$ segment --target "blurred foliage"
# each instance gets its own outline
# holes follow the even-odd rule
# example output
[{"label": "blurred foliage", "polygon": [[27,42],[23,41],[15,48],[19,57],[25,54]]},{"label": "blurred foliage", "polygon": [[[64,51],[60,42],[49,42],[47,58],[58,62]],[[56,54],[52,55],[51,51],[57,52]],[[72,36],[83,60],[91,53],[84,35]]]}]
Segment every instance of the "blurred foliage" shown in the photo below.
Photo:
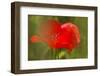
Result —
[{"label": "blurred foliage", "polygon": [[70,59],[83,58],[87,58],[88,54],[88,40],[87,42],[88,38],[88,18],[86,17],[77,17],[65,16],[67,17],[63,16],[45,16],[33,15],[29,15],[28,18],[28,39],[30,39],[30,37],[34,35],[38,35],[39,34],[38,30],[39,32],[39,27],[41,26],[42,22],[47,20],[49,19],[53,19],[57,20],[62,23],[62,24],[66,22],[70,22],[76,24],[78,26],[80,33],[81,37],[81,41],[79,46],[72,51],[70,55],[67,51],[67,49],[61,48],[63,49],[58,49],[50,48],[47,44],[42,42],[34,43],[30,43],[30,40],[28,43],[28,60],[42,60],[57,59]]}]

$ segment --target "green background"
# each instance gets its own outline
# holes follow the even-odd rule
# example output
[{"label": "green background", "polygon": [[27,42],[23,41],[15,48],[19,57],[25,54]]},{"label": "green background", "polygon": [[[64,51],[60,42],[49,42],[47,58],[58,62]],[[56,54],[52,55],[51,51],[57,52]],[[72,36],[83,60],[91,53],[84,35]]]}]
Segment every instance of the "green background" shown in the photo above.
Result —
[{"label": "green background", "polygon": [[60,59],[74,59],[79,58],[77,59],[82,58],[87,58],[88,54],[88,40],[87,42],[88,38],[88,18],[86,17],[73,17],[69,16],[71,17],[67,16],[66,17],[64,16],[50,16],[34,15],[28,15],[28,39],[30,39],[33,35],[37,35],[39,34],[38,32],[40,28],[38,27],[40,27],[42,22],[44,22],[49,19],[54,19],[60,22],[60,23],[71,22],[77,25],[79,29],[80,33],[80,37],[81,37],[80,41],[81,41],[78,47],[74,49],[73,50],[71,53],[72,54],[68,54],[67,50],[66,52],[67,49],[61,48],[63,49],[58,49],[50,48],[47,44],[42,42],[34,43],[30,43],[30,41],[28,41],[28,60],[45,60]]}]

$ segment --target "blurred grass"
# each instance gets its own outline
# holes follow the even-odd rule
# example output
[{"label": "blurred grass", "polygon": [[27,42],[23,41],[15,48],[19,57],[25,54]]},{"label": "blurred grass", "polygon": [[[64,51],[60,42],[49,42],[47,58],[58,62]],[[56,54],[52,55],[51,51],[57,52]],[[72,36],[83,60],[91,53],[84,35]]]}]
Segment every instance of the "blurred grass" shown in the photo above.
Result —
[{"label": "blurred grass", "polygon": [[65,16],[67,17],[61,16],[45,16],[33,15],[29,15],[28,18],[28,38],[29,38],[34,35],[39,35],[39,28],[43,22],[49,19],[53,19],[57,20],[63,24],[63,23],[67,22],[71,22],[77,25],[80,31],[81,38],[81,42],[79,46],[77,48],[73,49],[72,53],[70,54],[68,54],[67,49],[61,48],[63,49],[58,49],[50,48],[47,44],[42,42],[34,43],[30,43],[30,42],[29,40],[28,47],[28,60],[45,60],[60,59],[70,59],[83,58],[87,58],[88,54],[88,18],[86,17],[73,17]]}]

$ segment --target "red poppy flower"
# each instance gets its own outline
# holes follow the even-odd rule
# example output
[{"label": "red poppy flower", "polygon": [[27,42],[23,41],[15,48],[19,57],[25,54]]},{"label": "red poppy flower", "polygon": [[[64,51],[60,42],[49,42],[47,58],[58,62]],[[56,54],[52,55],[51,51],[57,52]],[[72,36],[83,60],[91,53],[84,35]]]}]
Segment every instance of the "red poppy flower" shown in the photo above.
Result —
[{"label": "red poppy flower", "polygon": [[43,24],[41,24],[46,26],[42,28],[41,29],[41,33],[40,38],[36,36],[33,35],[31,39],[31,42],[35,42],[38,41],[39,38],[39,41],[42,41],[48,44],[50,47],[55,48],[64,48],[68,49],[68,53],[69,52],[73,51],[71,50],[78,46],[80,42],[80,33],[78,28],[77,25],[70,23],[72,22],[62,24],[55,20],[49,20]]}]

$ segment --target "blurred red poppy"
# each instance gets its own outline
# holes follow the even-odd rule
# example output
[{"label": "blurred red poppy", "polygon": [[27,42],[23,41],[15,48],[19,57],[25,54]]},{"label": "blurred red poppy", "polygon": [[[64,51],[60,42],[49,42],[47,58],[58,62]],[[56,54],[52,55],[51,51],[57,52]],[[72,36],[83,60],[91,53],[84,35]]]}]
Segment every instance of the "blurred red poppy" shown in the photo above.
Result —
[{"label": "blurred red poppy", "polygon": [[64,48],[68,49],[68,53],[69,52],[73,51],[71,50],[77,47],[79,45],[80,41],[80,33],[78,28],[77,25],[74,24],[70,22],[62,24],[59,22],[55,20],[49,20],[47,21],[43,24],[41,24],[45,26],[41,28],[41,34],[38,38],[38,36],[34,36],[34,34],[31,38],[31,41],[32,43],[40,41],[42,41],[46,43],[52,48]]}]

